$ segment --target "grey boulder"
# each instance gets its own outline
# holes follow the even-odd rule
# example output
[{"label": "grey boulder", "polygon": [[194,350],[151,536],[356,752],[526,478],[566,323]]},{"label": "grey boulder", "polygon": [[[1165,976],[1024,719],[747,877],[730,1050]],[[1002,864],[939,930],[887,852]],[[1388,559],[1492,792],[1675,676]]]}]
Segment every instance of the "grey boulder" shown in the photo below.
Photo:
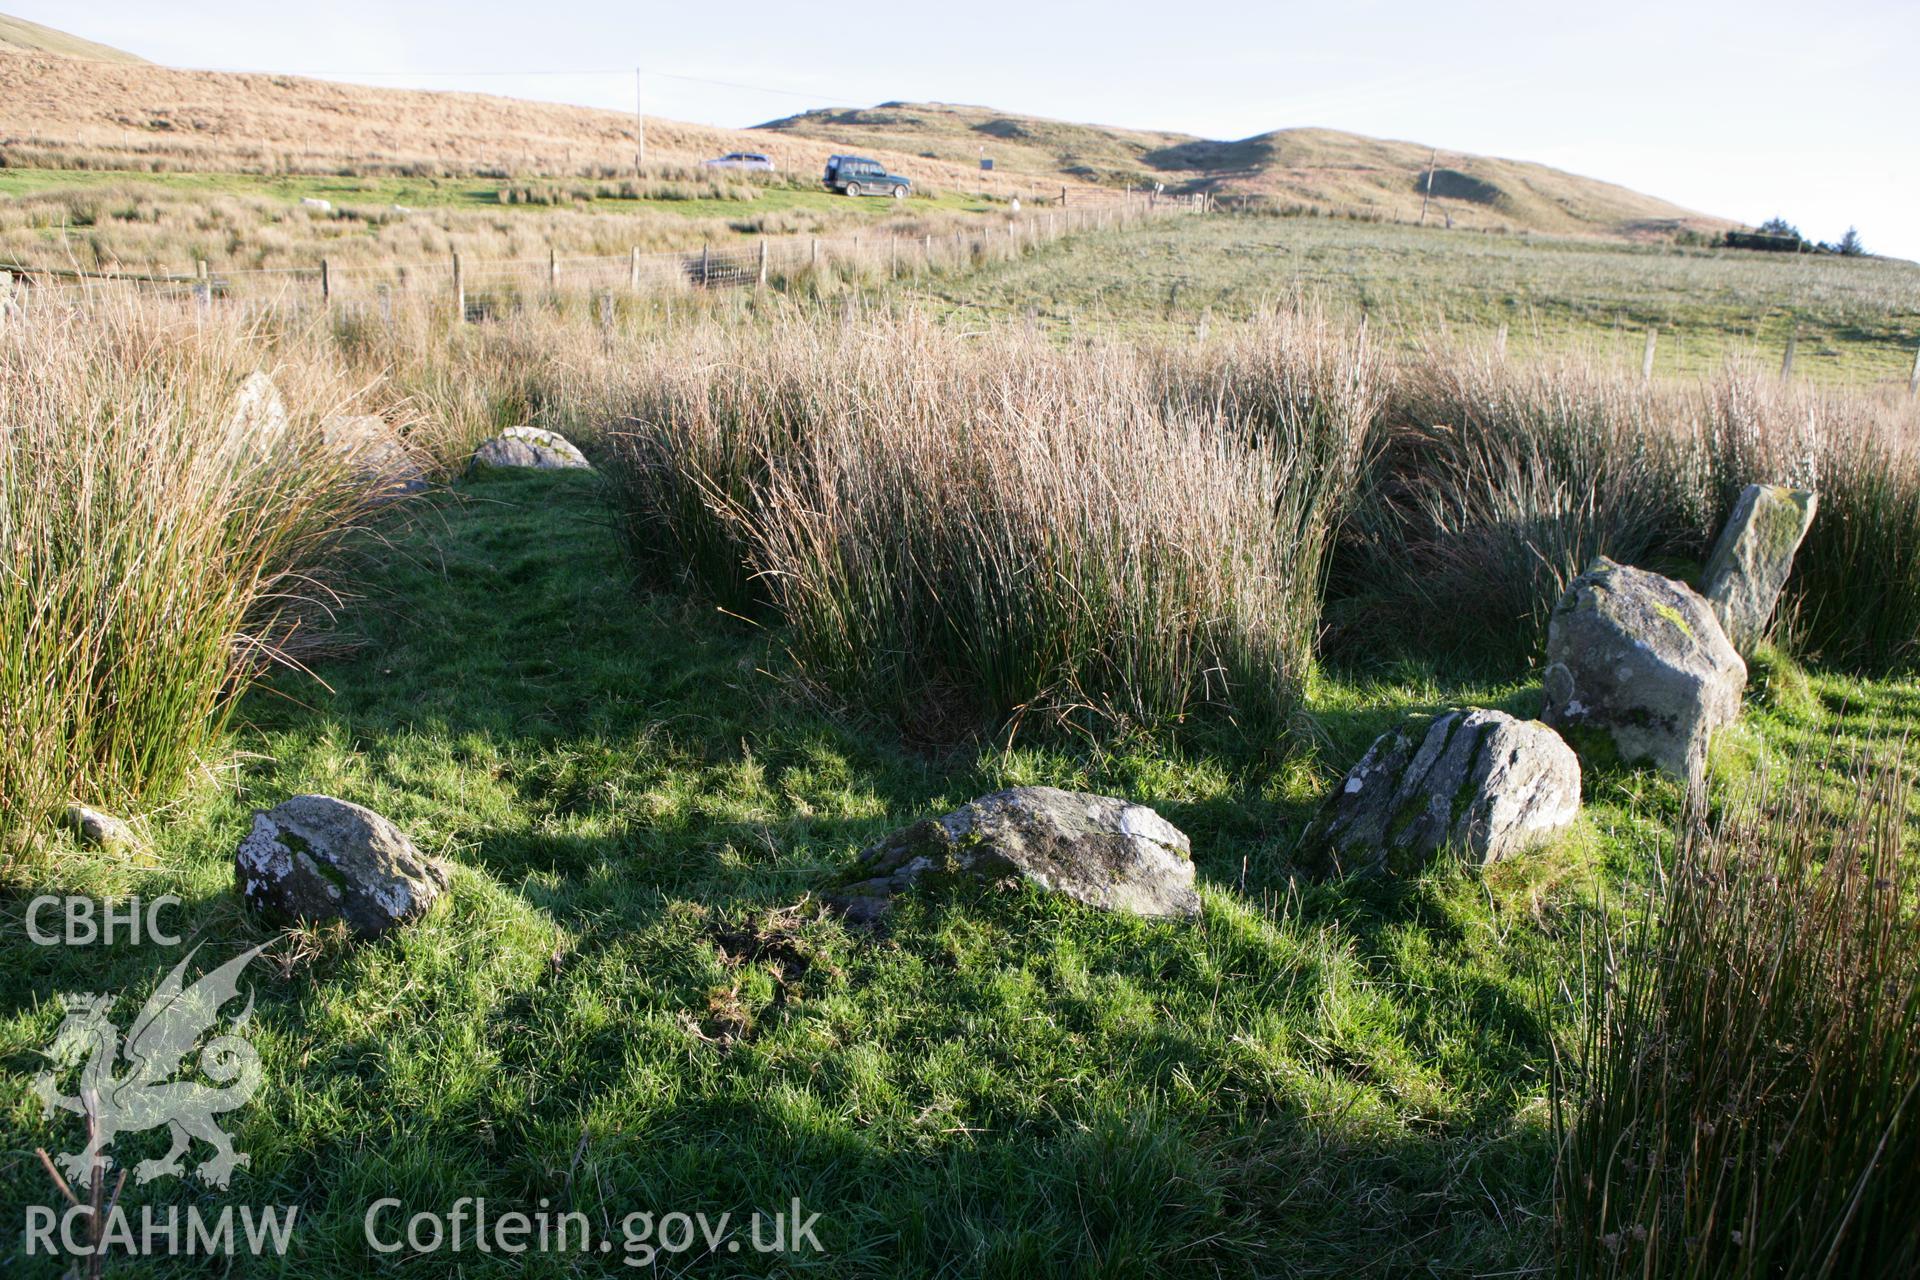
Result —
[{"label": "grey boulder", "polygon": [[266,372],[256,371],[246,378],[237,394],[229,425],[231,436],[245,449],[261,455],[274,453],[285,439],[289,428],[289,414],[273,379]]},{"label": "grey boulder", "polygon": [[236,879],[247,905],[274,919],[301,921],[343,920],[356,937],[368,940],[420,917],[449,885],[446,867],[419,852],[405,834],[380,814],[358,805],[322,795],[302,795],[254,815],[252,828],[236,850]]},{"label": "grey boulder", "polygon": [[1188,838],[1150,808],[1121,799],[1042,787],[1018,787],[984,796],[941,818],[925,820],[890,835],[865,851],[843,885],[826,897],[852,920],[868,921],[886,912],[894,896],[918,885],[961,878],[1029,882],[1093,907],[1151,917],[1194,917],[1200,911]]},{"label": "grey boulder", "polygon": [[1580,765],[1576,755],[1552,729],[1537,721],[1523,721],[1498,710],[1468,709],[1441,714],[1423,728],[1415,721],[1380,736],[1322,807],[1299,846],[1306,862],[1336,874],[1417,870],[1444,847],[1484,866],[1539,846],[1564,832],[1577,819],[1581,801]]},{"label": "grey boulder", "polygon": [[1747,669],[1705,599],[1682,583],[1602,558],[1572,582],[1556,606],[1550,622],[1544,683],[1545,719],[1585,751],[1587,735],[1602,734],[1626,764],[1649,764],[1693,784],[1701,779],[1712,733],[1738,716]]},{"label": "grey boulder", "polygon": [[529,426],[513,426],[481,444],[472,456],[471,467],[476,470],[489,468],[574,469],[592,469],[587,460],[573,444],[557,433]]},{"label": "grey boulder", "polygon": [[405,445],[396,431],[381,417],[374,415],[334,415],[322,420],[320,427],[322,446],[342,459],[356,478],[367,485],[372,498],[393,498],[423,491],[428,487],[426,471],[420,461]]},{"label": "grey boulder", "polygon": [[132,849],[138,842],[132,829],[124,820],[87,806],[75,803],[68,806],[63,815],[63,823],[86,845],[107,849]]},{"label": "grey boulder", "polygon": [[1817,509],[1817,494],[1780,485],[1754,485],[1744,488],[1715,547],[1701,581],[1702,591],[1736,650],[1749,654],[1765,632],[1791,570],[1795,555],[1810,528]]}]

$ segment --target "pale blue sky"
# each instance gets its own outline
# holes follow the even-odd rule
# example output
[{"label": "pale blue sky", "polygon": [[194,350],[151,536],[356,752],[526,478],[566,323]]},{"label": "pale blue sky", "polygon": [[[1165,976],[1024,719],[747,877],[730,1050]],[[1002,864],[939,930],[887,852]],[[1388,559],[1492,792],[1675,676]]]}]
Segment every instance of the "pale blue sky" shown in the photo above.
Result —
[{"label": "pale blue sky", "polygon": [[1920,259],[1920,2],[1883,0],[1824,8],[1756,0],[1696,5],[1625,0],[1588,6],[1486,2],[1179,3],[982,1],[940,8],[863,0],[827,5],[737,0],[732,5],[482,0],[345,0],[283,7],[256,0],[0,0],[7,11],[178,66],[281,71],[380,84],[459,88],[631,109],[633,65],[647,69],[648,112],[682,120],[743,126],[816,105],[867,105],[891,99],[968,102],[1063,118],[1237,138],[1284,126],[1319,125],[1473,152],[1537,160],[1639,189],[1702,211],[1753,222],[1782,213],[1815,238],[1833,239],[1855,223],[1871,249]]}]

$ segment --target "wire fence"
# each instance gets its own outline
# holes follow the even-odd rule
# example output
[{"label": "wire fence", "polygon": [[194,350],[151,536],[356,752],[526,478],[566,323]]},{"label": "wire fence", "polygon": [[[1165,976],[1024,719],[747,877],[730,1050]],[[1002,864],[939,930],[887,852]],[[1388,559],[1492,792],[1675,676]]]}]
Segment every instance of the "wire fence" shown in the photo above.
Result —
[{"label": "wire fence", "polygon": [[564,293],[670,297],[697,292],[791,286],[812,277],[864,283],[970,269],[1076,233],[1117,227],[1155,218],[1200,214],[1212,206],[1206,198],[1128,191],[1072,190],[1065,205],[1020,209],[936,235],[858,234],[831,237],[773,236],[679,251],[567,256],[551,251],[544,258],[472,259],[455,252],[435,261],[344,266],[322,260],[311,267],[228,270],[201,266],[195,275],[163,275],[0,264],[0,305],[31,308],[37,296],[72,302],[130,292],[253,314],[290,315],[319,309],[388,320],[399,301],[440,298],[464,320],[479,322]]}]

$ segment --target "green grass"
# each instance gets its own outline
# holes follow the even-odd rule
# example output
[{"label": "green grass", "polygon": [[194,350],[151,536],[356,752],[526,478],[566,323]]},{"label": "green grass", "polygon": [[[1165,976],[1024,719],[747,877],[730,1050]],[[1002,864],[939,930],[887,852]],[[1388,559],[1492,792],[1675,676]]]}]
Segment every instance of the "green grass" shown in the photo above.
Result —
[{"label": "green grass", "polygon": [[[102,895],[181,893],[186,924],[220,956],[262,937],[232,895],[230,852],[252,807],[317,790],[372,804],[459,867],[449,903],[402,939],[358,949],[323,936],[276,944],[287,971],[256,965],[256,1032],[270,1082],[235,1134],[255,1163],[236,1199],[303,1206],[298,1275],[365,1266],[359,1216],[380,1193],[433,1207],[469,1193],[529,1206],[541,1196],[593,1210],[771,1207],[797,1195],[822,1212],[832,1273],[1130,1274],[1159,1265],[1342,1274],[1383,1255],[1461,1272],[1532,1257],[1548,1163],[1539,1098],[1546,1036],[1526,993],[1548,945],[1522,922],[1528,897],[1488,899],[1477,881],[1445,873],[1386,897],[1338,895],[1283,909],[1282,857],[1315,789],[1299,774],[1134,746],[1095,755],[1018,748],[925,758],[807,711],[768,677],[768,638],[673,597],[634,598],[594,481],[533,477],[478,482],[390,536],[355,657],[249,695],[238,770],[160,826],[144,867],[73,861],[62,885]],[[1195,837],[1207,914],[1195,927],[1141,924],[1020,895],[910,903],[884,938],[857,937],[800,905],[826,875],[891,826],[1005,784],[1042,781],[1123,793],[1157,806]],[[24,1082],[59,1016],[55,989],[144,990],[172,954],[148,950],[46,951],[24,944],[16,898],[6,920],[4,1217],[52,1195],[28,1150],[72,1145],[72,1128],[42,1123]],[[1344,759],[1405,690],[1347,691],[1331,714]]]},{"label": "green grass", "polygon": [[1781,256],[1588,240],[1494,234],[1326,219],[1217,216],[1169,220],[1111,235],[1079,237],[1055,253],[995,267],[927,293],[928,299],[961,313],[1019,316],[1033,310],[1049,326],[1092,325],[1154,335],[1190,335],[1199,325],[1237,321],[1305,291],[1347,312],[1364,314],[1403,343],[1449,336],[1489,339],[1505,327],[1511,354],[1595,352],[1638,372],[1648,327],[1659,329],[1654,370],[1659,376],[1715,372],[1729,357],[1752,357],[1777,370],[1789,335],[1799,328],[1795,375],[1819,381],[1906,383],[1920,336],[1920,266],[1897,260]]},{"label": "green grass", "polygon": [[[745,1212],[804,1200],[829,1254],[803,1264],[831,1275],[1482,1274],[1535,1266],[1546,1257],[1552,1154],[1544,1100],[1551,1039],[1569,1013],[1538,995],[1568,969],[1595,881],[1643,870],[1678,796],[1644,774],[1593,778],[1583,833],[1557,852],[1481,875],[1440,867],[1407,883],[1288,889],[1286,851],[1330,777],[1401,713],[1460,700],[1537,711],[1530,686],[1467,687],[1416,668],[1320,679],[1312,694],[1319,759],[1175,748],[1143,737],[1104,749],[977,747],[929,755],[813,710],[778,678],[777,638],[672,595],[636,595],[601,485],[592,477],[491,477],[428,503],[363,547],[369,599],[352,619],[363,646],[245,697],[235,765],[151,828],[152,853],[131,864],[76,857],[59,864],[59,888],[102,896],[181,894],[183,924],[219,958],[264,938],[231,891],[231,853],[252,808],[314,790],[372,805],[458,868],[448,902],[403,936],[362,948],[318,930],[276,942],[252,973],[267,1086],[231,1127],[254,1162],[225,1200],[173,1182],[127,1191],[128,1203],[298,1204],[304,1224],[284,1275],[385,1271],[361,1243],[364,1208],[384,1194],[442,1212],[466,1194],[525,1210],[543,1199],[613,1221],[632,1209]],[[1122,794],[1155,806],[1193,837],[1206,913],[1190,927],[1104,916],[1031,895],[987,892],[909,901],[877,938],[816,917],[807,894],[884,830],[1003,785],[1041,782]],[[78,1125],[43,1122],[25,1084],[60,1017],[55,990],[124,991],[122,1023],[175,953],[149,948],[43,950],[23,940],[23,892],[4,904],[0,1221],[54,1200],[31,1148],[72,1149]],[[1762,670],[1747,750],[1791,749],[1832,732],[1841,708],[1875,707],[1849,734],[1910,719],[1920,686],[1833,682],[1782,665]],[[574,1274],[579,1259],[442,1256],[407,1263],[409,1274]],[[121,1139],[122,1159],[158,1154],[150,1137]],[[150,1263],[124,1274],[200,1274]],[[778,1273],[749,1253],[740,1269]]]}]

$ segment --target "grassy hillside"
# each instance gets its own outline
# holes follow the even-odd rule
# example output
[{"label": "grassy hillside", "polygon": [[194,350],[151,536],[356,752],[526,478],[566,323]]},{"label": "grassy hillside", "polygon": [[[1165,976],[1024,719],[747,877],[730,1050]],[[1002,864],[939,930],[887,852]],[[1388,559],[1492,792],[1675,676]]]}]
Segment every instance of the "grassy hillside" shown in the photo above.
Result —
[{"label": "grassy hillside", "polygon": [[[1109,184],[1162,182],[1172,189],[1209,191],[1233,199],[1369,212],[1404,221],[1419,214],[1432,147],[1323,129],[1285,129],[1237,141],[1213,141],[1185,135],[1076,124],[970,106],[895,102],[866,110],[818,110],[770,122],[757,128],[789,137],[831,139],[961,163],[992,157],[998,170],[1068,176]],[[1711,228],[1732,225],[1625,188],[1533,163],[1443,152],[1434,166],[1434,199],[1428,216],[1435,223],[1570,233],[1667,234],[1684,227]]]},{"label": "grassy hillside", "polygon": [[[8,166],[165,171],[398,174],[417,176],[512,175],[627,176],[635,169],[634,121],[627,113],[482,95],[366,87],[283,75],[219,73],[111,63],[0,49],[0,99],[7,107],[0,129],[0,155]],[[648,118],[646,132],[648,165],[689,166],[734,149],[766,150],[789,173],[811,180],[839,145],[796,138],[773,146],[763,134]],[[877,155],[925,185],[967,191],[1022,191],[1024,180],[980,174],[975,166],[934,163],[890,149]]]},{"label": "grassy hillside", "polygon": [[0,49],[25,52],[47,53],[92,60],[130,64],[146,64],[146,60],[126,52],[22,19],[0,14]]}]

